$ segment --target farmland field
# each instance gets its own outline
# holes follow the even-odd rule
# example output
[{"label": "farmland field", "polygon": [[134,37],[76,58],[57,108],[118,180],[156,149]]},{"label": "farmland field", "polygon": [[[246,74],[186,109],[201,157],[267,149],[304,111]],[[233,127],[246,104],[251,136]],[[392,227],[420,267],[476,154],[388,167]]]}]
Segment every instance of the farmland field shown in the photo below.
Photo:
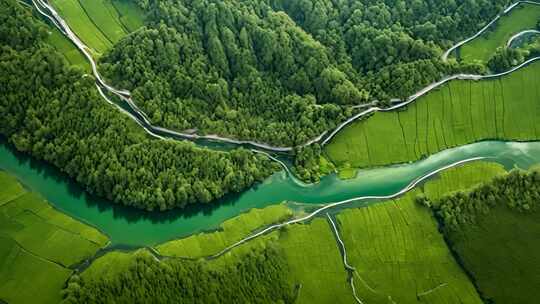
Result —
[{"label": "farmland field", "polygon": [[284,230],[280,235],[279,242],[280,246],[284,249],[291,272],[290,277],[291,283],[297,284],[301,284],[297,301],[294,303],[353,303],[354,301],[350,287],[347,282],[347,276],[336,241],[329,224],[326,219],[318,218],[313,220],[310,224],[299,224],[293,225]]},{"label": "farmland field", "polygon": [[71,65],[75,65],[80,67],[85,70],[89,71],[91,69],[89,64],[87,60],[84,56],[58,29],[54,27],[50,27],[50,33],[46,41],[48,43],[54,47],[58,52],[62,54]]},{"label": "farmland field", "polygon": [[398,303],[482,303],[473,285],[452,256],[442,236],[438,230],[438,225],[429,208],[422,206],[414,201],[416,195],[425,190],[425,195],[433,199],[438,197],[443,193],[467,189],[489,180],[505,171],[500,165],[486,162],[476,162],[446,170],[435,179],[430,180],[424,185],[424,189],[417,189],[396,200],[392,200],[362,208],[346,210],[337,216],[340,226],[340,232],[346,246],[350,263],[356,268],[355,285],[360,299],[368,303],[388,303],[389,298]]},{"label": "farmland field", "polygon": [[0,265],[0,298],[11,303],[59,303],[60,292],[67,278],[73,272],[68,267],[92,256],[101,248],[107,244],[108,239],[95,229],[79,222],[53,208],[39,196],[24,189],[14,177],[0,171]]},{"label": "farmland field", "polygon": [[118,41],[130,32],[135,30],[142,25],[142,11],[138,9],[134,3],[128,3],[124,0],[116,0],[112,2],[109,0],[81,0],[77,1],[65,0],[55,0],[51,2],[82,41],[95,51],[94,54],[98,55],[102,54],[110,48]]},{"label": "farmland field", "polygon": [[454,80],[422,97],[404,109],[390,112],[378,112],[366,119],[354,122],[337,134],[325,148],[325,152],[338,168],[351,167],[355,168],[386,165],[417,160],[445,149],[488,139],[527,141],[540,138],[540,124],[537,118],[540,114],[540,97],[537,83],[540,79],[540,63],[536,62],[525,68],[498,79],[476,81]]},{"label": "farmland field", "polygon": [[4,236],[0,232],[0,299],[10,304],[41,303],[59,303],[61,299],[60,291],[63,287],[65,282],[73,271],[34,255],[21,248],[13,239]]},{"label": "farmland field", "polygon": [[357,270],[355,284],[359,297],[367,303],[388,303],[389,298],[398,303],[482,303],[473,285],[468,279],[465,273],[454,260],[437,228],[437,223],[429,209],[414,203],[414,192],[399,199],[374,205],[369,207],[345,211],[338,216],[342,234],[348,253],[348,260]]},{"label": "farmland field", "polygon": [[280,222],[291,216],[293,212],[284,205],[275,205],[262,209],[253,209],[246,213],[233,218],[224,222],[218,231],[209,233],[202,233],[177,240],[170,241],[160,245],[156,246],[156,250],[161,254],[166,256],[185,257],[195,258],[217,254],[221,250],[245,237],[255,230],[274,223]]},{"label": "farmland field", "polygon": [[[497,188],[496,184],[492,184],[488,191],[499,191],[499,194],[491,192],[491,198],[478,199],[480,194],[486,192],[485,188],[479,189],[470,196],[466,193],[458,198],[432,202],[436,206],[443,225],[443,230],[449,243],[465,267],[474,279],[477,287],[484,298],[490,303],[536,303],[540,293],[538,289],[540,282],[539,268],[540,262],[539,252],[540,218],[540,212],[538,206],[538,186],[531,183],[531,179],[521,181],[512,188],[512,179],[507,180],[502,188]],[[526,207],[522,209],[518,208],[519,204]],[[539,180],[537,175],[533,180]],[[514,175],[513,181],[517,180]]]},{"label": "farmland field", "polygon": [[492,26],[492,30],[484,33],[477,38],[467,43],[460,48],[460,57],[465,61],[472,62],[470,61],[479,60],[486,63],[498,47],[505,46],[508,40],[512,35],[524,30],[535,29],[537,21],[540,19],[540,5],[522,3],[508,14],[503,16]]}]

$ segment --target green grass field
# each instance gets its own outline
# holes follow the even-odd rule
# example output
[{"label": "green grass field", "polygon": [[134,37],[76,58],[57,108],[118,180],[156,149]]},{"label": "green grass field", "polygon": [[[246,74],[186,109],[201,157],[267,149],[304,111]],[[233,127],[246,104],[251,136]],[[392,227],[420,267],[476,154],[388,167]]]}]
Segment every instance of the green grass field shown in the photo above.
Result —
[{"label": "green grass field", "polygon": [[274,223],[280,222],[292,216],[292,211],[283,204],[266,207],[263,209],[253,209],[248,212],[228,220],[222,223],[219,230],[215,232],[205,233],[190,236],[186,238],[170,241],[156,246],[156,250],[161,254],[167,256],[196,258],[213,255],[219,253],[220,251],[245,237],[254,231]]},{"label": "green grass field", "polygon": [[508,40],[512,35],[524,30],[535,29],[537,21],[540,19],[540,5],[521,4],[512,10],[509,14],[502,16],[498,22],[492,26],[493,30],[482,34],[477,38],[464,45],[460,48],[460,55],[463,60],[469,62],[476,60],[486,63],[495,52],[498,47],[505,46]]},{"label": "green grass field", "polygon": [[68,267],[94,255],[97,251],[108,243],[108,238],[95,229],[77,221],[51,207],[48,203],[36,194],[25,190],[14,177],[0,171],[0,298],[10,303],[58,303],[60,299],[60,292],[66,280],[72,272]]},{"label": "green grass field", "polygon": [[[435,208],[450,214],[458,214],[460,218],[471,219],[465,222],[461,221],[454,222],[450,217],[446,220],[442,216],[441,221],[445,223],[443,230],[450,245],[474,279],[477,286],[483,297],[490,303],[536,303],[540,295],[538,288],[540,281],[540,257],[538,253],[540,249],[539,237],[540,233],[540,213],[537,200],[533,199],[528,201],[531,206],[529,210],[522,210],[508,206],[507,198],[497,199],[491,207],[483,208],[447,203]],[[518,200],[534,197],[529,193],[520,192]],[[516,191],[526,191],[531,187],[524,184]],[[474,203],[470,199],[461,202]],[[441,201],[436,201],[434,205],[440,205]]]},{"label": "green grass field", "polygon": [[337,134],[325,148],[326,155],[340,168],[349,166],[355,168],[386,165],[417,160],[445,149],[487,139],[532,140],[540,138],[540,122],[537,118],[540,114],[540,98],[538,84],[540,77],[540,63],[536,62],[501,79],[475,81],[455,80],[419,99],[405,109],[389,112],[379,112],[368,118],[352,123]]},{"label": "green grass field", "polygon": [[30,303],[59,303],[61,299],[60,291],[73,271],[32,254],[21,248],[13,239],[4,236],[0,233],[0,299],[8,303],[13,304],[19,303],[23,304]]},{"label": "green grass field", "polygon": [[62,54],[71,65],[79,66],[81,68],[87,71],[91,71],[90,65],[85,57],[57,28],[53,27],[49,27],[50,33],[46,41],[48,43],[54,47],[58,52]]},{"label": "green grass field", "polygon": [[497,206],[486,215],[479,218],[474,225],[463,227],[458,231],[449,233],[449,238],[453,248],[460,257],[464,265],[472,274],[479,289],[485,297],[494,300],[494,303],[537,303],[540,293],[538,287],[540,283],[540,258],[538,254],[540,247],[539,237],[540,233],[540,214],[539,210],[529,213],[523,213],[504,206]]},{"label": "green grass field", "polygon": [[338,217],[341,229],[341,234],[348,252],[349,263],[356,268],[355,284],[359,298],[366,303],[392,303],[389,299],[397,303],[482,303],[474,287],[452,256],[437,228],[437,223],[429,209],[414,203],[415,193],[411,193],[402,198],[366,207],[344,211]]},{"label": "green grass field", "polygon": [[438,174],[437,178],[431,180],[424,185],[423,191],[427,198],[431,200],[437,199],[452,192],[474,187],[491,180],[496,176],[505,174],[507,172],[502,165],[496,163],[480,162],[474,162],[446,170]]},{"label": "green grass field", "polygon": [[347,281],[347,273],[344,267],[338,247],[330,226],[326,219],[322,218],[318,218],[307,224],[297,224],[292,226],[281,232],[279,239],[279,245],[284,249],[291,271],[291,275],[290,279],[292,284],[301,284],[298,297],[296,303],[354,303],[354,299],[349,285]]},{"label": "green grass field", "polygon": [[129,0],[113,0],[112,3],[118,14],[120,21],[127,30],[128,32],[132,32],[138,29],[143,26],[144,20],[144,13],[133,1]]},{"label": "green grass field", "polygon": [[53,0],[52,3],[65,20],[84,43],[94,50],[94,55],[99,56],[109,49],[114,44],[130,32],[142,26],[142,11],[137,7],[135,3],[122,0],[95,0]]}]

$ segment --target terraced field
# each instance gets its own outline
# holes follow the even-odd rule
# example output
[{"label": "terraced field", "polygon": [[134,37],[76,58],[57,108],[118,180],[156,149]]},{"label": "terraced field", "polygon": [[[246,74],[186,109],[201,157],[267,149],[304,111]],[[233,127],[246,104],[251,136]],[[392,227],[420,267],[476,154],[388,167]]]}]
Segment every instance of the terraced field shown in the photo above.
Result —
[{"label": "terraced field", "polygon": [[0,171],[0,298],[10,303],[58,303],[60,299],[59,292],[72,272],[68,267],[78,263],[94,255],[97,251],[108,243],[108,238],[93,228],[79,222],[53,208],[45,201],[37,195],[24,189],[14,178]]},{"label": "terraced field", "polygon": [[73,30],[86,45],[93,49],[96,56],[102,54],[118,41],[130,32],[135,30],[142,25],[142,12],[137,8],[135,3],[123,0],[80,0],[76,1],[68,0],[53,0],[52,3],[57,10],[68,23]]},{"label": "terraced field", "polygon": [[170,241],[157,246],[156,249],[160,254],[167,256],[196,258],[213,255],[218,253],[225,248],[240,240],[256,230],[277,222],[281,222],[292,216],[292,211],[282,204],[267,207],[263,209],[253,209],[246,213],[240,215],[224,222],[218,231],[210,233],[202,233],[177,240]]},{"label": "terraced field", "polygon": [[538,85],[540,78],[540,63],[536,62],[524,68],[499,79],[475,81],[455,80],[421,98],[405,109],[389,112],[378,112],[368,118],[351,124],[338,133],[325,148],[326,155],[340,168],[380,166],[417,160],[445,149],[483,140],[492,139],[526,141],[540,138],[540,122],[537,118],[540,114],[540,95]]},{"label": "terraced field", "polygon": [[470,62],[477,60],[486,63],[495,52],[498,47],[505,46],[508,40],[512,35],[524,30],[532,29],[536,29],[536,24],[540,18],[540,5],[521,3],[518,7],[514,8],[511,12],[501,17],[496,23],[492,25],[493,30],[484,33],[477,38],[467,43],[460,48],[460,57],[465,61]]}]

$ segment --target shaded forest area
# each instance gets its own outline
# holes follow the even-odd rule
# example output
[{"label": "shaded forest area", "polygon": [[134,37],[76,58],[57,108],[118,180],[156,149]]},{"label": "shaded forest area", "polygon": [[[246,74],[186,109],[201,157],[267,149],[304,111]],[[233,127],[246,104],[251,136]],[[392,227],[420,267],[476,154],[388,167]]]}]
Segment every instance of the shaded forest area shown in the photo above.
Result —
[{"label": "shaded forest area", "polygon": [[0,114],[3,118],[0,131],[18,150],[53,164],[85,186],[89,192],[119,203],[147,210],[181,208],[191,204],[207,203],[228,193],[240,192],[271,174],[276,168],[269,160],[244,149],[237,149],[227,153],[198,148],[188,142],[162,141],[149,139],[146,133],[126,116],[111,108],[96,91],[94,79],[76,68],[69,66],[63,57],[42,41],[47,34],[47,29],[32,16],[31,12],[13,0],[0,0],[0,88]]},{"label": "shaded forest area", "polygon": [[199,303],[207,304],[216,303],[293,303],[295,299],[295,291],[288,281],[288,267],[282,252],[275,248],[270,247],[263,250],[259,250],[247,254],[240,259],[227,261],[223,267],[210,267],[209,262],[172,259],[158,261],[147,253],[139,253],[130,261],[127,271],[119,271],[111,277],[101,276],[92,279],[78,276],[72,276],[63,292],[65,304],[88,303]]},{"label": "shaded forest area", "polygon": [[101,59],[101,71],[117,86],[132,89],[136,101],[149,115],[153,123],[178,130],[195,129],[201,133],[214,133],[237,138],[258,140],[278,145],[299,145],[331,128],[351,114],[348,105],[356,105],[375,100],[387,102],[392,98],[402,98],[445,75],[460,71],[481,72],[485,67],[472,64],[444,63],[439,59],[443,49],[478,30],[507,4],[507,0],[487,1],[381,0],[376,1],[236,0],[223,1],[213,0],[196,1],[186,0],[136,0],[147,13],[148,25],[120,42]]}]

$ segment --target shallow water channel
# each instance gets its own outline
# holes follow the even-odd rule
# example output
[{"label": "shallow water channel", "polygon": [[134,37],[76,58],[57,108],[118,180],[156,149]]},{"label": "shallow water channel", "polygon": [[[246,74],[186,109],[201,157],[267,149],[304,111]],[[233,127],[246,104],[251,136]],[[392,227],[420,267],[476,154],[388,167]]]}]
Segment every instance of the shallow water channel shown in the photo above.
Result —
[{"label": "shallow water channel", "polygon": [[9,147],[4,140],[0,140],[0,170],[4,170],[15,176],[27,187],[45,197],[53,206],[69,215],[88,223],[98,228],[109,236],[113,245],[128,246],[146,246],[189,235],[199,231],[214,229],[225,220],[235,216],[252,208],[259,208],[285,201],[304,203],[303,208],[368,195],[386,195],[395,193],[415,179],[437,169],[462,160],[474,157],[489,157],[489,160],[503,164],[508,168],[514,167],[527,168],[534,164],[540,163],[540,142],[516,143],[511,142],[487,141],[463,146],[443,151],[417,162],[380,168],[360,170],[355,178],[350,180],[340,180],[334,175],[325,176],[321,182],[313,185],[301,185],[283,171],[276,173],[263,182],[240,194],[227,197],[207,208],[197,208],[179,211],[175,210],[162,213],[154,212],[146,212],[120,206],[88,194],[77,184],[57,169],[42,162],[33,160]]}]

